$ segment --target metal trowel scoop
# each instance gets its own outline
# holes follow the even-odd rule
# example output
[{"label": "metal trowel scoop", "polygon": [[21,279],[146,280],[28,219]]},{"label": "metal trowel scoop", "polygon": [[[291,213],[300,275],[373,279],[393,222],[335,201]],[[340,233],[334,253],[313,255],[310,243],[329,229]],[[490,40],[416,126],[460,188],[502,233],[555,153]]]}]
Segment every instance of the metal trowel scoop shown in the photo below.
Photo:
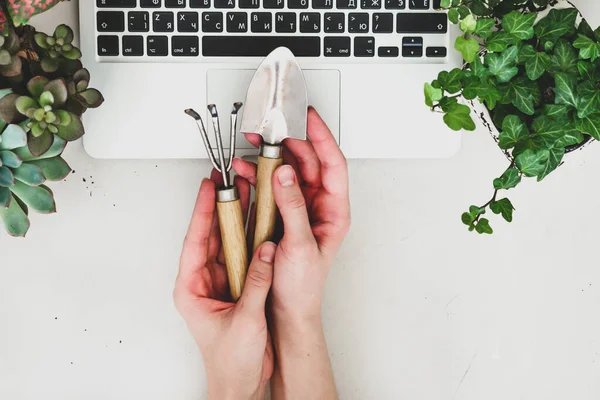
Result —
[{"label": "metal trowel scoop", "polygon": [[306,140],[307,111],[308,103],[306,85],[302,71],[292,52],[284,47],[279,47],[269,54],[258,68],[250,84],[241,121],[241,132],[245,134],[259,134],[263,139],[258,160],[256,195],[256,225],[254,239],[254,249],[272,238],[274,230],[277,212],[272,186],[272,177],[275,170],[283,163],[282,154],[282,142],[287,138]]}]

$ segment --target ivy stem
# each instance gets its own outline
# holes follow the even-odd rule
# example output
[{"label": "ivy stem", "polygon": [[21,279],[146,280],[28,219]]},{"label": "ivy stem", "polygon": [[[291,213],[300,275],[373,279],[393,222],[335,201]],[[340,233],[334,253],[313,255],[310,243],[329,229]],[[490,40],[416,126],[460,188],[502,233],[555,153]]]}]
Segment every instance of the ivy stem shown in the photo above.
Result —
[{"label": "ivy stem", "polygon": [[[491,205],[492,203],[496,201],[497,196],[500,189],[495,189],[492,198],[486,203],[482,206],[478,208],[483,209],[484,209]],[[507,171],[514,167],[515,167],[515,161],[512,161],[508,168],[507,168],[503,174]],[[483,214],[480,214],[475,218],[474,223],[477,223]]]}]

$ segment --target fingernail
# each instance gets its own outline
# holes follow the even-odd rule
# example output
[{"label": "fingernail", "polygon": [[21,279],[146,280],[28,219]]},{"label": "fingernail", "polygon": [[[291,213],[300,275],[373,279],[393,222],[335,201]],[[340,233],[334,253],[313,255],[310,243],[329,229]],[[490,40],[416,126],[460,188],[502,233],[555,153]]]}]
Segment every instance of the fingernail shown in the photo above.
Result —
[{"label": "fingernail", "polygon": [[282,187],[288,187],[293,185],[294,183],[295,176],[294,171],[292,167],[288,165],[284,165],[279,169],[278,174],[278,180]]},{"label": "fingernail", "polygon": [[271,263],[273,262],[276,248],[275,244],[271,242],[265,242],[262,246],[260,251],[259,258],[264,262]]}]

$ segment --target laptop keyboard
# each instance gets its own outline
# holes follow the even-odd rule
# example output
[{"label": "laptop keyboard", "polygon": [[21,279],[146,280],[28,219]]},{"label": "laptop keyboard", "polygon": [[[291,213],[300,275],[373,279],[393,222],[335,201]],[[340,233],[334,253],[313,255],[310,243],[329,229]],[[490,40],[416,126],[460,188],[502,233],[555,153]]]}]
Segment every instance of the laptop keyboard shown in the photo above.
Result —
[{"label": "laptop keyboard", "polygon": [[279,46],[286,46],[298,57],[321,59],[335,58],[339,61],[350,58],[360,58],[364,61],[409,62],[444,62],[449,41],[447,13],[436,11],[441,0],[96,0],[97,54],[100,60],[117,61],[204,60],[243,57],[263,57]]}]

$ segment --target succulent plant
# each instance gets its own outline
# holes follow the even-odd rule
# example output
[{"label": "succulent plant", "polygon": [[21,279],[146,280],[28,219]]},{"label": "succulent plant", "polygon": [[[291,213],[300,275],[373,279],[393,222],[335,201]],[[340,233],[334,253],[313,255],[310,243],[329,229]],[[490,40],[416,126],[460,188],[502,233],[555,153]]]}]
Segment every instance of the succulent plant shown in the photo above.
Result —
[{"label": "succulent plant", "polygon": [[73,75],[72,79],[67,82],[67,86],[69,98],[66,109],[80,116],[88,108],[98,108],[104,101],[102,94],[97,89],[89,88],[90,74],[87,69],[82,68]]},{"label": "succulent plant", "polygon": [[64,24],[58,26],[54,32],[53,36],[49,36],[44,33],[39,32],[34,35],[35,42],[41,50],[41,68],[46,72],[52,73],[57,71],[61,65],[61,60],[77,60],[81,58],[82,54],[78,48],[72,45],[74,34],[71,28]]},{"label": "succulent plant", "polygon": [[7,77],[14,77],[20,75],[22,71],[22,63],[21,59],[17,54],[20,48],[19,38],[13,29],[9,29],[6,36],[0,36],[0,75]]}]

